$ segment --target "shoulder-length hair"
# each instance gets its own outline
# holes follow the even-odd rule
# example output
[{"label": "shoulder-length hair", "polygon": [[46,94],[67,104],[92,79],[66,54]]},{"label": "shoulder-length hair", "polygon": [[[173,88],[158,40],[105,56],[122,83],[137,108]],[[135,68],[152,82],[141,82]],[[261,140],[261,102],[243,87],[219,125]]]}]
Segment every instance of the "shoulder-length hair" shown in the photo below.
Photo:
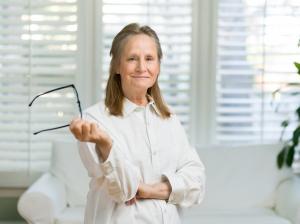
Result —
[{"label": "shoulder-length hair", "polygon": [[[113,40],[112,45],[110,52],[111,59],[110,63],[109,76],[106,88],[105,105],[108,109],[111,114],[117,116],[123,116],[123,103],[124,95],[121,84],[121,78],[117,71],[119,67],[121,55],[124,47],[128,40],[131,36],[140,34],[144,34],[154,39],[156,44],[159,62],[159,66],[162,58],[162,51],[159,39],[156,33],[148,26],[141,26],[136,23],[131,23],[126,26],[115,36]],[[170,118],[171,113],[168,107],[164,101],[161,94],[160,89],[158,85],[158,77],[152,87],[148,88],[147,93],[152,97],[155,104],[162,118]]]}]

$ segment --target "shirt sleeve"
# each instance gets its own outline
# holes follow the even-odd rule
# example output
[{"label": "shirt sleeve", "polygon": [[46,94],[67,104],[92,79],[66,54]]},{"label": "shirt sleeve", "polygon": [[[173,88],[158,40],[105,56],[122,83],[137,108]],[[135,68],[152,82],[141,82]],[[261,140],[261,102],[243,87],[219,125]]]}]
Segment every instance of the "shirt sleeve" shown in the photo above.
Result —
[{"label": "shirt sleeve", "polygon": [[169,172],[163,173],[162,178],[169,181],[172,189],[171,193],[167,203],[176,204],[183,207],[188,207],[194,204],[200,204],[204,198],[205,192],[205,183],[206,179],[205,172],[205,168],[197,153],[195,149],[191,147],[189,143],[184,129],[176,117],[176,138],[178,142],[174,143],[179,145],[179,154],[178,159],[177,168],[175,172]]},{"label": "shirt sleeve", "polygon": [[90,142],[78,142],[79,146],[79,152],[81,159],[91,178],[104,178],[104,183],[103,185],[112,199],[119,203],[125,202],[135,197],[139,184],[141,180],[141,176],[138,168],[133,165],[128,159],[125,154],[121,150],[114,138],[112,148],[108,157],[104,162],[100,160],[96,152],[95,144]]}]

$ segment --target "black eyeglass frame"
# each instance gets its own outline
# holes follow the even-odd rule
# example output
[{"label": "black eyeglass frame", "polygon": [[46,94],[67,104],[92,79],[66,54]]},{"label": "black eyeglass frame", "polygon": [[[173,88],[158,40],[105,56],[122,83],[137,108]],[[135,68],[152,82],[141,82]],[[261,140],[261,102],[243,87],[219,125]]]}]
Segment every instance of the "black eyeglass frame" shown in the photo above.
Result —
[{"label": "black eyeglass frame", "polygon": [[[75,93],[77,100],[78,107],[79,109],[81,119],[82,117],[82,113],[81,104],[79,99],[79,95],[77,90],[74,84],[69,84],[71,85],[68,85],[53,89],[40,94],[34,97],[32,101],[30,102],[28,106],[31,107],[34,101],[39,97],[46,94],[63,89],[67,88],[72,87]],[[54,130],[67,127],[71,125],[70,124],[66,124],[68,125],[65,125],[57,127],[45,129],[35,132],[32,134],[36,135],[42,132]]]}]

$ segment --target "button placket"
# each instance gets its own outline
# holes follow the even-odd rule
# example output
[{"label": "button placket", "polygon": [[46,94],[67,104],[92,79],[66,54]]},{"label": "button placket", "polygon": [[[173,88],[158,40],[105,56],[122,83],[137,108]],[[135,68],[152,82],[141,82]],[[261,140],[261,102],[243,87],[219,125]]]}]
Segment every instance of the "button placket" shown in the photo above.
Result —
[{"label": "button placket", "polygon": [[153,169],[157,169],[157,142],[156,135],[155,131],[153,127],[153,123],[151,121],[151,113],[150,108],[151,107],[147,106],[145,112],[145,118],[147,130],[148,138],[149,138],[151,154],[151,158]]}]

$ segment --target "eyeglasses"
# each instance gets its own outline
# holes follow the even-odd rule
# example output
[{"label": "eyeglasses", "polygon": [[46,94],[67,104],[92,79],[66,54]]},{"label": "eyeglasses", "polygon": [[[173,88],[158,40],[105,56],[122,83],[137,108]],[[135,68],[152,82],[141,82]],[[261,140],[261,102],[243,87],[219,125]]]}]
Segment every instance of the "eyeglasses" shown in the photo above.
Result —
[{"label": "eyeglasses", "polygon": [[[31,107],[34,101],[39,97],[43,95],[45,95],[52,92],[67,88],[73,88],[74,91],[77,99],[78,109],[79,107],[80,116],[82,119],[82,113],[81,104],[80,102],[78,93],[76,87],[72,84],[70,85],[68,85],[53,89],[40,94],[34,97],[32,101],[29,103],[29,107]],[[57,127],[45,129],[35,132],[32,134],[36,135],[42,132],[54,130],[67,127],[71,125],[70,124],[66,124],[68,125],[65,125]]]}]

